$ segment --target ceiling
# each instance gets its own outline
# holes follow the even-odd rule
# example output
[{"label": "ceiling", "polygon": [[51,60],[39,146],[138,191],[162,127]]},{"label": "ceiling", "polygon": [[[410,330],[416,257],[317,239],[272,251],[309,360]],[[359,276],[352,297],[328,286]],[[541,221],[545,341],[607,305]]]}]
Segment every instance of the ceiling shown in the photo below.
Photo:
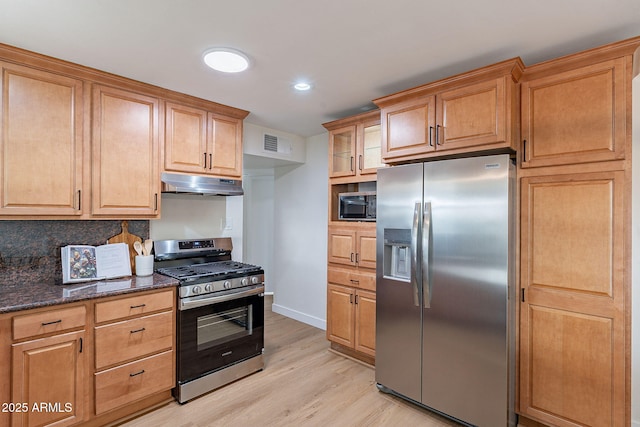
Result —
[{"label": "ceiling", "polygon": [[[519,55],[527,65],[616,41],[640,35],[640,0],[340,0],[179,0],[0,0],[0,42],[250,111],[247,122],[304,137],[321,134],[323,123],[373,108],[372,99]],[[204,51],[217,46],[241,49],[251,58],[252,66],[246,73],[230,75],[207,69],[200,60]],[[314,87],[311,91],[296,94],[291,87],[301,77],[310,80]]]}]

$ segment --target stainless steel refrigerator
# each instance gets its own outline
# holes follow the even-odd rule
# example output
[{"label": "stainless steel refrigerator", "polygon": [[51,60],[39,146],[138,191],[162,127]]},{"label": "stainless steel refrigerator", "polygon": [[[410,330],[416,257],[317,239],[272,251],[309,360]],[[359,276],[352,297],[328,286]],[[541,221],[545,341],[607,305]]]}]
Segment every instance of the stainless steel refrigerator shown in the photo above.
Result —
[{"label": "stainless steel refrigerator", "polygon": [[483,427],[515,426],[514,403],[515,318],[514,219],[515,165],[508,154],[418,163],[379,169],[377,177],[377,258],[376,382],[381,391],[392,393],[467,424]]}]

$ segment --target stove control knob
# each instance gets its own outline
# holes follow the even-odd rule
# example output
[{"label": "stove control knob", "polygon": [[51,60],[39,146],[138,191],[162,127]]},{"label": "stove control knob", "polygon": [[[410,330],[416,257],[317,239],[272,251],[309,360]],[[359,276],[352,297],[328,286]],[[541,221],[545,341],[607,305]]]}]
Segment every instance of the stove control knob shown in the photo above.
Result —
[{"label": "stove control knob", "polygon": [[243,278],[241,282],[243,286],[247,286],[249,283],[249,279],[247,278]]},{"label": "stove control knob", "polygon": [[225,281],[223,285],[225,289],[231,289],[232,286],[230,281]]},{"label": "stove control knob", "polygon": [[251,278],[251,282],[252,284],[256,284],[260,282],[259,281],[258,277],[254,276],[252,277]]},{"label": "stove control knob", "polygon": [[213,288],[211,284],[206,284],[204,289],[205,289],[206,292],[212,292],[213,290]]},{"label": "stove control knob", "polygon": [[192,289],[192,293],[198,295],[196,294],[200,294],[201,290],[200,286],[194,286]]}]

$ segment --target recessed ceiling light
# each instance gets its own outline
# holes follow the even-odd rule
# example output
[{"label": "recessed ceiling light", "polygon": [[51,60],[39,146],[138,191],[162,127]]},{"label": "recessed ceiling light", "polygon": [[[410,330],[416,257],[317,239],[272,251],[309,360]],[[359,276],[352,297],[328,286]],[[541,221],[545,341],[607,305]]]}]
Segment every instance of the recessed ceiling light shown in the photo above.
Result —
[{"label": "recessed ceiling light", "polygon": [[203,59],[206,65],[215,70],[227,73],[234,73],[246,70],[249,66],[249,58],[243,53],[237,50],[228,48],[213,48],[204,53]]},{"label": "recessed ceiling light", "polygon": [[293,85],[294,89],[298,90],[299,91],[306,91],[311,89],[312,88],[311,84],[310,84],[306,82],[299,82]]}]

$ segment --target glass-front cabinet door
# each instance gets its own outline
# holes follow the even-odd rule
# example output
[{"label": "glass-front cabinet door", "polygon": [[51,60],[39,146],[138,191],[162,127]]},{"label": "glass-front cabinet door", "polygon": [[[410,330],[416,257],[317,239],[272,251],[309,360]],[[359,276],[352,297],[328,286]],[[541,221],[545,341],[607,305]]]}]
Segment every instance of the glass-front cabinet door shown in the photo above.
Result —
[{"label": "glass-front cabinet door", "polygon": [[376,173],[377,169],[378,168],[383,166],[381,155],[381,126],[379,121],[363,124],[362,138],[362,143],[359,156],[358,157],[358,165],[359,173],[362,174]]},{"label": "glass-front cabinet door", "polygon": [[338,177],[355,175],[356,171],[356,126],[348,126],[330,132],[329,146],[330,154],[330,177]]}]

